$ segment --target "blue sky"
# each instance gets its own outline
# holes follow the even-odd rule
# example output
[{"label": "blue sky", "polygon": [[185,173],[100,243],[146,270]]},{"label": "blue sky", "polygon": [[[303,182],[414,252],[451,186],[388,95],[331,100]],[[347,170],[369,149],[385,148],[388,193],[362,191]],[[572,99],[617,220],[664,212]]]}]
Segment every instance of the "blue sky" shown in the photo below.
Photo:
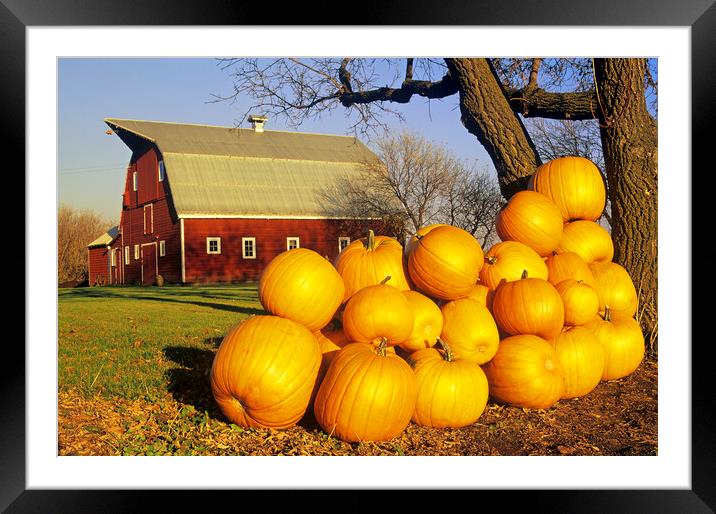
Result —
[{"label": "blue sky", "polygon": [[[58,60],[58,202],[80,209],[91,209],[117,222],[120,213],[125,171],[131,152],[117,136],[104,134],[108,127],[102,121],[107,117],[234,126],[252,102],[248,99],[240,99],[234,104],[229,102],[211,103],[212,94],[229,94],[232,88],[231,76],[212,59],[122,58],[68,58]],[[404,114],[405,123],[386,117],[392,131],[408,130],[447,147],[456,156],[489,169],[494,169],[484,149],[461,124],[456,94],[446,99],[429,101],[416,97],[408,104],[390,106]],[[307,121],[298,130],[307,132],[346,134],[351,124],[340,107],[318,120]],[[266,129],[292,130],[279,119],[269,119]]]}]

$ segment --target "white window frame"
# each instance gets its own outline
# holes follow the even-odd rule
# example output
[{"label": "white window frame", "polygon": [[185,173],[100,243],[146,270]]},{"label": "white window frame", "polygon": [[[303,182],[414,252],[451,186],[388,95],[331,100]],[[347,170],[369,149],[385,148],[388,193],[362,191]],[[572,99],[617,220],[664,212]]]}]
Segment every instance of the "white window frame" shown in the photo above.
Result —
[{"label": "white window frame", "polygon": [[165,168],[163,160],[159,160],[158,163],[158,180],[159,182],[163,182],[165,177]]},{"label": "white window frame", "polygon": [[159,243],[159,255],[160,257],[164,257],[166,254],[166,244],[165,240],[160,240]]},{"label": "white window frame", "polygon": [[130,248],[129,246],[125,246],[124,249],[124,264],[127,264],[130,260]]},{"label": "white window frame", "polygon": [[[351,241],[350,237],[347,237],[343,236],[338,238],[338,248],[340,253],[345,247],[349,245]],[[341,245],[343,241],[347,242],[343,248]]]},{"label": "white window frame", "polygon": [[135,244],[134,247],[134,257],[135,261],[139,260],[140,258],[140,246],[139,244]]},{"label": "white window frame", "polygon": [[[151,234],[154,232],[153,229],[153,204],[148,204],[144,206],[143,215],[144,234]],[[147,228],[147,223],[146,225],[147,217],[146,215],[147,209],[148,206],[150,210],[150,224],[149,231]]]},{"label": "white window frame", "polygon": [[296,244],[295,248],[300,248],[300,237],[287,237],[286,240],[286,249],[289,250],[291,249],[291,244],[292,240]]},{"label": "white window frame", "polygon": [[[256,245],[256,237],[242,237],[242,259],[256,259],[257,250]],[[247,241],[252,243],[253,255],[247,257],[246,246]]]},{"label": "white window frame", "polygon": [[116,267],[116,249],[110,249],[110,266],[112,267]]},{"label": "white window frame", "polygon": [[132,178],[133,187],[133,191],[137,191],[138,189],[138,172],[134,170]]},{"label": "white window frame", "polygon": [[[206,253],[209,254],[221,254],[221,237],[207,237],[206,240]],[[216,242],[217,244],[217,249],[216,251],[212,251],[210,247],[210,242]]]}]

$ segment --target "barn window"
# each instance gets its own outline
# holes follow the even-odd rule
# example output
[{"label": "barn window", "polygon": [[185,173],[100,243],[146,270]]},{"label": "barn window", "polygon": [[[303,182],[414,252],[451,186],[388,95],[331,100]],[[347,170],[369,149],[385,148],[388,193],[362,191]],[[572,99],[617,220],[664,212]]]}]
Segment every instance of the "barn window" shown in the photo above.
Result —
[{"label": "barn window", "polygon": [[148,204],[144,206],[144,234],[149,234],[153,233],[153,204]]},{"label": "barn window", "polygon": [[138,174],[135,170],[135,172],[133,172],[133,191],[137,191],[138,187]]},{"label": "barn window", "polygon": [[158,181],[160,182],[164,180],[165,175],[165,171],[163,159],[158,162]]},{"label": "barn window", "polygon": [[159,240],[159,253],[160,257],[162,257],[166,255],[166,249],[165,240],[161,240],[160,242]]},{"label": "barn window", "polygon": [[130,248],[129,246],[125,246],[124,249],[124,260],[125,264],[130,262]]},{"label": "barn window", "polygon": [[256,259],[256,239],[253,237],[242,238],[242,257],[245,259]]},{"label": "barn window", "polygon": [[140,258],[140,248],[138,244],[134,245],[134,258],[135,260],[139,260]]},{"label": "barn window", "polygon": [[111,266],[114,267],[116,266],[116,250],[114,249],[112,250],[111,251],[111,258],[110,256],[111,262]]},{"label": "barn window", "polygon": [[287,237],[287,250],[295,249],[300,247],[300,238],[298,237]]},{"label": "barn window", "polygon": [[339,237],[338,240],[339,252],[340,252],[350,244],[350,237]]},{"label": "barn window", "polygon": [[221,237],[206,237],[207,250],[207,254],[221,254]]}]

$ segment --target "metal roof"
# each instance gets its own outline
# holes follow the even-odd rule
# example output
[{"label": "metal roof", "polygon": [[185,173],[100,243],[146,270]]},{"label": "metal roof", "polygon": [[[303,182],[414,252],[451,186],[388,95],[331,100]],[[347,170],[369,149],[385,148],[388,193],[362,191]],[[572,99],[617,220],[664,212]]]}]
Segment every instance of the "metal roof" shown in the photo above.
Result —
[{"label": "metal roof", "polygon": [[164,159],[165,169],[175,208],[179,216],[323,217],[342,217],[337,200],[345,180],[356,179],[362,174],[362,163],[378,158],[355,137],[268,130],[261,132],[240,128],[107,118],[105,122],[122,137],[122,131],[127,131],[156,144]]},{"label": "metal roof", "polygon": [[90,247],[105,246],[111,243],[119,234],[119,226],[114,226],[102,235],[87,245],[88,249]]}]

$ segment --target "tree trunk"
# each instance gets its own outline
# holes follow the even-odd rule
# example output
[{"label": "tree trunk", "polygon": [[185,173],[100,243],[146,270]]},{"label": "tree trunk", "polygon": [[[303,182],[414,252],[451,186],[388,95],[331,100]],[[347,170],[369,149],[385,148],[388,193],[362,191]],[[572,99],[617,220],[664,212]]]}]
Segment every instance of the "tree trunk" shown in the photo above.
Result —
[{"label": "tree trunk", "polygon": [[497,76],[487,59],[461,58],[445,58],[452,79],[457,83],[461,113],[461,121],[470,133],[474,135],[487,151],[496,169],[502,195],[508,199],[515,193],[526,188],[527,179],[541,163],[538,153],[521,120],[514,113],[502,89]]},{"label": "tree trunk", "polygon": [[655,340],[657,325],[657,280],[658,276],[657,257],[657,123],[647,110],[644,95],[645,59],[596,59],[594,64],[601,125],[600,130],[612,210],[611,226],[615,249],[615,261],[624,266],[630,274],[640,294],[638,315],[642,326],[649,340]]}]

